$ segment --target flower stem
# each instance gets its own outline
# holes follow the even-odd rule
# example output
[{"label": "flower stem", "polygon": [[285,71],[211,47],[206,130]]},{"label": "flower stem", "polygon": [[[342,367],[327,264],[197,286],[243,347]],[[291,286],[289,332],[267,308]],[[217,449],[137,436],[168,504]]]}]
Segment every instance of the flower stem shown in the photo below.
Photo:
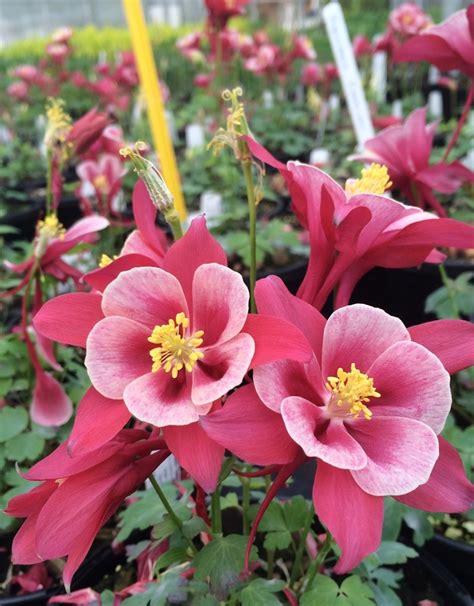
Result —
[{"label": "flower stem", "polygon": [[[249,234],[250,256],[250,274],[249,279],[250,301],[250,309],[251,313],[256,313],[255,295],[254,294],[256,282],[256,204],[255,189],[252,174],[252,163],[249,155],[242,159],[241,165],[243,170],[246,187],[249,212]],[[244,144],[246,148],[248,144]],[[246,151],[248,152],[248,147]]]},{"label": "flower stem", "polygon": [[220,484],[218,484],[211,498],[211,510],[212,530],[213,534],[218,534],[222,533],[222,518],[220,504]]},{"label": "flower stem", "polygon": [[47,151],[47,173],[46,196],[46,215],[50,214],[53,208],[53,194],[52,190],[53,168],[53,153],[49,148]]},{"label": "flower stem", "polygon": [[439,264],[438,266],[440,274],[443,284],[447,291],[448,297],[450,301],[453,314],[454,319],[460,319],[460,311],[456,300],[456,296],[455,291],[452,286],[452,280],[448,276],[445,268],[443,264]]},{"label": "flower stem", "polygon": [[183,234],[181,222],[178,214],[175,208],[173,208],[163,213],[164,217],[171,229],[173,237],[175,241],[181,238]]},{"label": "flower stem", "polygon": [[156,480],[152,473],[148,478],[151,484],[162,503],[167,512],[175,525],[182,535],[188,544],[194,554],[196,554],[197,550],[195,546],[191,540],[185,536],[183,526],[182,520],[177,516],[163,491]]},{"label": "flower stem", "polygon": [[474,98],[474,82],[472,82],[470,86],[464,107],[460,118],[457,123],[456,128],[442,157],[442,162],[446,162],[451,151],[454,147],[460,135],[462,128],[467,117]]},{"label": "flower stem", "polygon": [[302,560],[303,555],[306,542],[306,538],[310,529],[314,514],[313,507],[311,506],[306,519],[305,524],[300,535],[300,539],[298,547],[293,564],[290,580],[290,587],[292,588],[297,579],[297,573],[301,570]]},{"label": "flower stem", "polygon": [[307,592],[311,589],[313,583],[316,575],[324,562],[327,555],[331,549],[332,545],[332,538],[331,534],[327,530],[326,538],[317,556],[313,561],[309,567],[307,573],[307,582],[304,591]]},{"label": "flower stem", "polygon": [[243,477],[239,477],[242,485],[242,504],[243,526],[243,534],[248,536],[249,530],[248,512],[250,505],[250,479]]}]

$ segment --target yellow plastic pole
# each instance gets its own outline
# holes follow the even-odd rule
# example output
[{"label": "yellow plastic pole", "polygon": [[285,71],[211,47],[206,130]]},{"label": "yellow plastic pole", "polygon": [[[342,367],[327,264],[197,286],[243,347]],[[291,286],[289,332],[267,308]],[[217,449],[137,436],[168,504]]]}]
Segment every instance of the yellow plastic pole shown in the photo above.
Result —
[{"label": "yellow plastic pole", "polygon": [[181,189],[180,178],[173,146],[169,133],[159,82],[159,77],[154,59],[150,40],[146,26],[142,8],[141,0],[122,0],[130,33],[141,85],[145,94],[148,116],[155,148],[160,161],[161,171],[165,181],[174,198],[175,206],[181,220],[185,219],[187,214],[184,197]]}]

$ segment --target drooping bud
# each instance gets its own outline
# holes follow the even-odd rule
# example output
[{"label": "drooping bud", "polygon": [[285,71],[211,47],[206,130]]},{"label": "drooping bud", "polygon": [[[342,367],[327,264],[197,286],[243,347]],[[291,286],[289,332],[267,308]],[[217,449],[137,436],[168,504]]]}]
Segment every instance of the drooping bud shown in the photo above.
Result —
[{"label": "drooping bud", "polygon": [[134,170],[143,181],[154,205],[157,209],[165,215],[174,208],[174,199],[161,174],[152,162],[142,156],[140,152],[147,148],[146,144],[141,141],[137,141],[133,147],[129,146],[125,147],[120,150],[120,154],[132,162]]}]

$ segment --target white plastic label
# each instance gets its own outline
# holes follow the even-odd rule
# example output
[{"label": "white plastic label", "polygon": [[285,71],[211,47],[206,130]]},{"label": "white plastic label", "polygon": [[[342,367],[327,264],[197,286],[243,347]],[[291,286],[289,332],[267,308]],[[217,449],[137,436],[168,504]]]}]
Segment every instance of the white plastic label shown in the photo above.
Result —
[{"label": "white plastic label", "polygon": [[443,99],[441,91],[433,91],[429,93],[428,101],[429,115],[436,119],[443,117]]},{"label": "white plastic label", "polygon": [[372,64],[371,87],[375,94],[377,100],[380,104],[385,101],[386,91],[387,63],[387,54],[383,51],[378,51],[373,54],[372,60]]},{"label": "white plastic label", "polygon": [[265,90],[262,95],[263,105],[265,109],[269,109],[273,108],[274,104],[274,101],[273,92],[269,90]]},{"label": "white plastic label", "polygon": [[361,80],[342,10],[338,2],[332,1],[323,8],[322,13],[332,50],[338,69],[348,107],[358,143],[358,147],[362,148],[365,142],[375,134]]},{"label": "white plastic label", "polygon": [[403,108],[402,101],[400,100],[394,100],[392,104],[392,116],[402,119],[403,117]]},{"label": "white plastic label", "polygon": [[187,125],[185,132],[186,146],[189,149],[191,149],[204,146],[205,142],[204,130],[201,125],[197,123]]},{"label": "white plastic label", "polygon": [[328,149],[324,148],[315,148],[310,152],[309,164],[320,167],[324,166],[328,164],[330,160],[330,153]]},{"label": "white plastic label", "polygon": [[200,208],[201,212],[205,214],[208,221],[208,224],[212,224],[212,219],[218,217],[222,214],[223,210],[223,203],[221,194],[213,191],[207,191],[202,193],[200,200]]}]

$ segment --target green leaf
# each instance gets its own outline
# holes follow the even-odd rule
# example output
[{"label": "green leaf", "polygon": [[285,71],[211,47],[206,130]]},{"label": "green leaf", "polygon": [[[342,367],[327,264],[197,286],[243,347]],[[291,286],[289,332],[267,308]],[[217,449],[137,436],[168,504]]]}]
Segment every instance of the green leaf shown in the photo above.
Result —
[{"label": "green leaf", "polygon": [[309,511],[309,503],[301,495],[297,495],[283,505],[285,523],[287,528],[291,532],[296,532],[300,530],[304,527]]},{"label": "green leaf", "polygon": [[341,585],[340,590],[348,599],[351,605],[352,606],[375,606],[373,590],[368,585],[364,583],[360,577],[356,575],[352,575],[344,580]]},{"label": "green leaf", "polygon": [[286,530],[280,531],[268,532],[265,537],[264,541],[264,545],[265,549],[272,550],[280,549],[281,550],[287,549],[291,543],[291,533]]},{"label": "green leaf", "polygon": [[414,531],[413,539],[416,546],[421,547],[428,540],[434,536],[434,529],[428,518],[428,514],[424,511],[412,509],[409,509],[404,513],[403,518],[408,527]]},{"label": "green leaf", "polygon": [[300,601],[300,606],[315,606],[316,603],[319,606],[334,606],[339,603],[337,601],[339,593],[339,588],[336,582],[327,576],[317,575],[315,578],[312,589],[308,592],[304,593]]},{"label": "green leaf", "polygon": [[5,454],[7,459],[18,462],[29,461],[34,461],[38,459],[43,451],[45,446],[45,440],[37,434],[31,432],[27,432],[19,435],[5,443]]},{"label": "green leaf", "polygon": [[[247,543],[247,537],[238,535],[230,535],[222,538],[215,539],[205,546],[194,558],[194,564],[196,568],[195,577],[198,580],[207,580],[210,582],[211,592],[220,600],[224,600],[231,589],[239,583],[239,576],[243,569],[245,552]],[[257,551],[255,547],[252,547],[251,558],[253,560],[257,558]]]},{"label": "green leaf", "polygon": [[5,442],[16,436],[26,429],[28,422],[28,415],[25,409],[20,407],[14,407],[5,406],[0,412],[0,442]]},{"label": "green leaf", "polygon": [[155,564],[155,571],[159,572],[161,570],[170,568],[174,564],[180,564],[188,560],[187,549],[186,547],[174,547],[169,549],[163,554],[159,557]]},{"label": "green leaf", "polygon": [[373,556],[379,561],[380,565],[389,565],[406,563],[409,558],[417,557],[417,552],[412,548],[406,546],[406,545],[393,541],[382,541],[380,546]]},{"label": "green leaf", "polygon": [[274,594],[282,590],[285,586],[285,582],[280,580],[265,580],[260,578],[254,580],[241,591],[240,597],[242,606],[281,606],[281,602]]},{"label": "green leaf", "polygon": [[111,590],[105,589],[100,595],[100,602],[101,606],[113,606],[114,600],[114,594]]},{"label": "green leaf", "polygon": [[378,584],[370,582],[370,585],[373,591],[375,598],[377,606],[403,606],[402,602],[393,589],[382,583]]},{"label": "green leaf", "polygon": [[201,532],[207,531],[207,526],[203,519],[197,516],[183,523],[183,533],[186,538],[192,539],[196,536]]},{"label": "green leaf", "polygon": [[[120,515],[120,519],[119,524],[120,530],[116,538],[116,542],[121,542],[130,536],[131,532],[136,529],[143,530],[156,525],[162,520],[166,512],[164,507],[157,495],[153,490],[145,490],[135,494],[138,500],[130,504]],[[166,497],[175,507],[176,505],[177,489],[171,484],[166,484],[161,487]]]},{"label": "green leaf", "polygon": [[400,532],[403,515],[406,509],[404,505],[392,498],[389,497],[385,499],[384,508],[384,522],[382,539],[385,541],[396,541]]}]

